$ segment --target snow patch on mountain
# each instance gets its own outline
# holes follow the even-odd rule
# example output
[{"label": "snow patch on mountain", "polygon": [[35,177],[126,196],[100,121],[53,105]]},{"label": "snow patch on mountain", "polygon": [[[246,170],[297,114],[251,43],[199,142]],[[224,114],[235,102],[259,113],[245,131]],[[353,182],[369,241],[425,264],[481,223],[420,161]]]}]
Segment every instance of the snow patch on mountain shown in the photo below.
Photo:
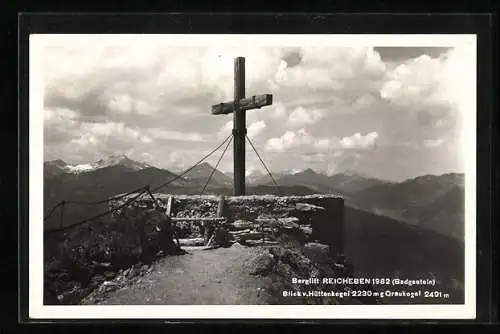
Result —
[{"label": "snow patch on mountain", "polygon": [[87,164],[71,165],[66,165],[65,168],[68,172],[73,173],[78,173],[93,170],[98,168],[94,168],[92,164],[88,163]]},{"label": "snow patch on mountain", "polygon": [[78,164],[74,165],[68,164],[61,160],[57,160],[46,162],[45,165],[55,166],[60,169],[67,173],[81,173],[118,165],[137,171],[147,168],[154,167],[148,163],[135,161],[122,154],[117,155],[112,155],[102,158],[95,162],[90,163]]}]

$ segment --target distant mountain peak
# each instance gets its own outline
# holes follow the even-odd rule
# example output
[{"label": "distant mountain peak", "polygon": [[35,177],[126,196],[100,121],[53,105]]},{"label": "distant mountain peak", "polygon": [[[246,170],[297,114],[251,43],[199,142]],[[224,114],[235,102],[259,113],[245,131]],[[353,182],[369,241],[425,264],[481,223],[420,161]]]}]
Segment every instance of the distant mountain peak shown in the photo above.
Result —
[{"label": "distant mountain peak", "polygon": [[357,176],[361,174],[357,171],[351,169],[347,169],[343,171],[338,174],[341,174],[349,176]]},{"label": "distant mountain peak", "polygon": [[50,164],[55,166],[62,167],[66,166],[67,164],[66,162],[60,159],[55,159],[57,160],[52,160],[44,162],[47,164]]},{"label": "distant mountain peak", "polygon": [[291,175],[315,175],[320,174],[311,168],[307,168],[307,169],[295,171],[292,171]]},{"label": "distant mountain peak", "polygon": [[304,170],[303,169],[302,173],[312,173],[316,174],[316,173],[312,168],[308,168]]},{"label": "distant mountain peak", "polygon": [[131,159],[124,154],[111,154],[91,164],[92,169],[97,169],[114,166],[118,165],[135,170],[139,170],[150,167],[152,166],[143,162],[139,162]]},{"label": "distant mountain peak", "polygon": [[364,178],[375,178],[365,173],[363,173],[357,170],[351,169],[346,169],[342,171],[331,175],[341,175],[353,177]]},{"label": "distant mountain peak", "polygon": [[211,164],[207,162],[204,162],[199,165],[198,166],[198,167],[209,168],[213,169],[214,168]]},{"label": "distant mountain peak", "polygon": [[139,162],[131,159],[124,154],[111,154],[100,159],[94,162],[89,163],[77,164],[76,165],[66,164],[63,160],[59,159],[46,162],[49,165],[53,167],[57,167],[64,173],[78,173],[91,171],[103,168],[115,166],[120,165],[120,166],[134,170],[139,170],[152,167],[153,166],[149,164],[144,162]]},{"label": "distant mountain peak", "polygon": [[123,161],[127,161],[132,160],[124,154],[112,154],[104,157],[103,157],[97,161],[97,163],[101,162],[105,162],[118,163]]},{"label": "distant mountain peak", "polygon": [[203,162],[192,169],[183,176],[187,179],[196,180],[202,179],[207,180],[211,175],[211,182],[217,184],[222,185],[226,185],[231,183],[231,178],[222,172],[218,169],[214,170],[214,166],[207,162]]}]

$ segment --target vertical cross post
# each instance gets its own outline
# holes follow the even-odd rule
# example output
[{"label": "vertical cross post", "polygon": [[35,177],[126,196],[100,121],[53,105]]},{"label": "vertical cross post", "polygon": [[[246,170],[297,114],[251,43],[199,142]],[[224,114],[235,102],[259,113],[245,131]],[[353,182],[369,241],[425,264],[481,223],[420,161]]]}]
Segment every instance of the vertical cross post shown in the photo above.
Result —
[{"label": "vertical cross post", "polygon": [[245,57],[236,57],[234,65],[234,102],[233,125],[234,171],[234,195],[236,196],[245,195],[245,152],[246,120],[246,111],[240,107],[240,100],[245,97]]},{"label": "vertical cross post", "polygon": [[245,146],[247,130],[246,127],[246,110],[259,109],[265,106],[272,105],[272,94],[255,95],[245,99],[245,57],[237,57],[234,61],[234,101],[216,104],[212,106],[212,114],[217,115],[233,113],[233,128],[232,132],[233,138],[234,181],[234,196],[245,195]]}]

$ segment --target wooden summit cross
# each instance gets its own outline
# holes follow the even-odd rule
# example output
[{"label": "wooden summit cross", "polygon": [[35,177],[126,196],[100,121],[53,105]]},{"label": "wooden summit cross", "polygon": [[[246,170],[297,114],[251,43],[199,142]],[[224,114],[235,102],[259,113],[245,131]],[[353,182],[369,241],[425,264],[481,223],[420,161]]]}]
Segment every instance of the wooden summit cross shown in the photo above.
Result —
[{"label": "wooden summit cross", "polygon": [[222,103],[212,106],[212,114],[216,115],[233,113],[233,131],[232,129],[233,139],[234,181],[234,196],[245,195],[245,139],[247,131],[246,126],[246,110],[257,109],[272,104],[272,95],[268,94],[253,96],[249,98],[245,98],[245,57],[236,57],[234,64],[234,101]]}]

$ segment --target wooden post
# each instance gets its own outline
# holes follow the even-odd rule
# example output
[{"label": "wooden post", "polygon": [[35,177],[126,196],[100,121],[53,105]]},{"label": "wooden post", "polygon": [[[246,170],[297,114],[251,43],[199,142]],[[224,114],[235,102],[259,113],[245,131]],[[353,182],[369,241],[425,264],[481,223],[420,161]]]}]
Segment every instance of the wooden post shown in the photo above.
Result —
[{"label": "wooden post", "polygon": [[180,248],[180,243],[178,237],[177,230],[177,226],[174,220],[174,219],[171,218],[173,209],[174,201],[173,195],[168,197],[166,210],[165,212],[168,218],[169,223],[172,230],[178,247]]},{"label": "wooden post", "polygon": [[203,222],[204,228],[204,236],[203,234],[205,245],[207,245],[213,232],[212,226],[213,226],[210,221],[209,223],[207,220],[207,222]]},{"label": "wooden post", "polygon": [[166,214],[166,215],[170,217],[171,215],[173,204],[173,196],[169,196],[167,203]]},{"label": "wooden post", "polygon": [[234,152],[233,156],[234,166],[234,195],[236,196],[245,195],[245,156],[246,116],[246,112],[240,108],[240,99],[245,97],[245,57],[236,57],[234,65],[234,101],[235,109],[233,113],[233,143]]},{"label": "wooden post", "polygon": [[223,220],[225,201],[225,197],[223,196],[219,196],[218,200],[217,213],[217,217],[215,218],[206,219],[204,223],[204,239],[207,246],[209,246],[210,241],[214,235],[216,229],[217,221],[222,220]]},{"label": "wooden post", "polygon": [[224,212],[225,198],[224,196],[219,196],[218,200],[217,217],[220,218],[224,216]]}]

